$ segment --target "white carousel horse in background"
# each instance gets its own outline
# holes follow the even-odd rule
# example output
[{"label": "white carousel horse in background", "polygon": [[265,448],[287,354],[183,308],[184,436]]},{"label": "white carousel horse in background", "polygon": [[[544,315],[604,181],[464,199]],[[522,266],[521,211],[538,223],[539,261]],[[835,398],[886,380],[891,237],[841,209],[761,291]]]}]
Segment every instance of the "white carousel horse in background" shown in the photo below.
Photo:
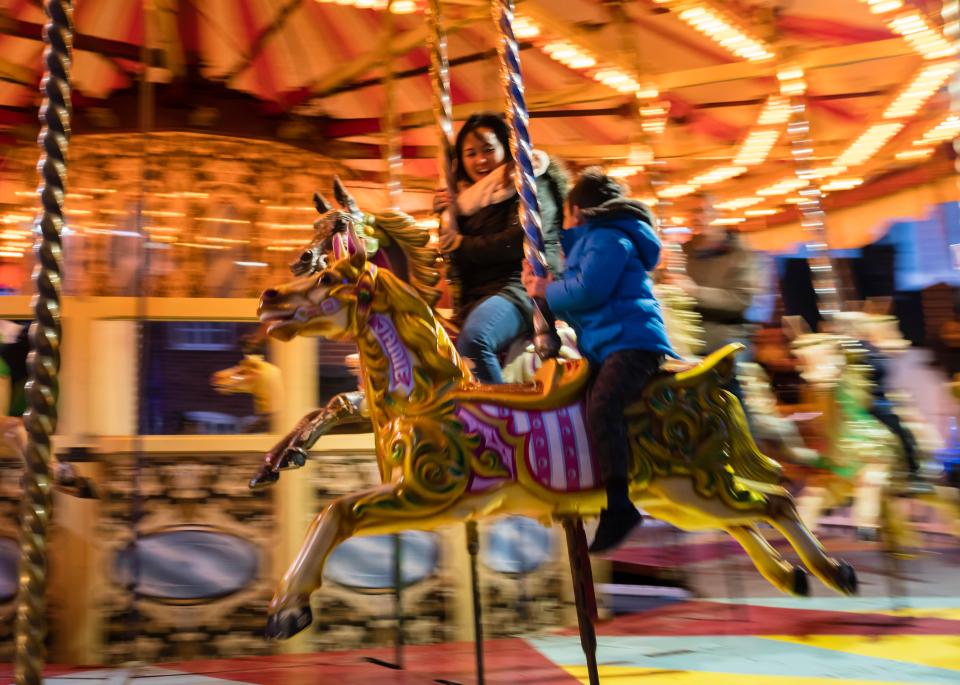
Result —
[{"label": "white carousel horse in background", "polygon": [[[832,332],[802,334],[793,341],[792,349],[801,362],[803,379],[812,387],[821,409],[827,449],[818,465],[823,469],[820,476],[812,478],[798,498],[798,509],[808,526],[815,528],[824,510],[851,502],[852,524],[863,534],[879,533],[894,551],[917,545],[917,540],[909,526],[899,498],[909,490],[904,481],[904,448],[898,437],[871,413],[874,396],[873,368],[868,363],[868,354],[858,337]],[[956,494],[950,489],[934,486],[928,490],[909,493],[911,497],[948,514],[948,520],[957,521]],[[870,322],[864,320],[874,315],[847,312],[835,325],[837,329],[863,334]],[[890,335],[889,320],[873,321],[876,331],[884,330]],[[887,349],[903,348],[894,338]]]}]

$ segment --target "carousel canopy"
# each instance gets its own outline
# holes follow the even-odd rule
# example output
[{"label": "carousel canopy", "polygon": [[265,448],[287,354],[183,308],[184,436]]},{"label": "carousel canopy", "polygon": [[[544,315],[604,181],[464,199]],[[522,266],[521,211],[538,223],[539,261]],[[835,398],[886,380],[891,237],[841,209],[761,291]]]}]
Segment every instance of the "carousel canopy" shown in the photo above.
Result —
[{"label": "carousel canopy", "polygon": [[[827,209],[850,207],[945,178],[952,173],[950,142],[960,129],[960,118],[951,111],[947,88],[959,65],[950,29],[952,0],[807,0],[781,4],[770,0],[644,0],[633,2],[527,0],[518,4],[514,29],[520,44],[533,143],[573,166],[602,163],[630,182],[638,196],[660,201],[663,214],[681,213],[694,194],[708,192],[725,223],[748,231],[783,226],[767,243],[789,241],[797,191],[815,184],[828,194]],[[97,211],[83,200],[102,201],[105,192],[130,189],[138,177],[180,200],[233,163],[233,178],[218,191],[202,190],[225,206],[232,195],[255,194],[260,205],[302,205],[327,174],[339,173],[354,187],[380,193],[385,179],[384,146],[390,134],[402,141],[404,208],[424,211],[437,178],[438,135],[432,110],[428,26],[420,0],[349,0],[86,0],[76,3],[73,76],[75,112],[69,211]],[[35,141],[44,18],[40,1],[6,0],[0,16],[0,143],[5,147],[0,193],[7,225],[28,213],[35,186]],[[476,110],[502,110],[504,99],[495,49],[499,37],[486,0],[441,2],[449,44],[454,115],[460,120]],[[815,166],[809,179],[797,179],[786,132],[790,96],[806,98]],[[398,130],[386,130],[384,83],[393,78]],[[844,247],[876,236],[852,236],[844,229]],[[141,175],[144,159],[152,160],[162,170]],[[645,170],[654,170],[660,183],[652,188]],[[141,75],[154,86],[145,99]],[[140,138],[145,126],[153,134],[145,144]]]}]

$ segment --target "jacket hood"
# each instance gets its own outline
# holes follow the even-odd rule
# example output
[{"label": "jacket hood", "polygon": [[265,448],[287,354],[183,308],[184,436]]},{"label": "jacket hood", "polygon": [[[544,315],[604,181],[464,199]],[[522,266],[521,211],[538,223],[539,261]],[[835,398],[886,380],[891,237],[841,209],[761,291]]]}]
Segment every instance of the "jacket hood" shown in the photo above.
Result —
[{"label": "jacket hood", "polygon": [[648,206],[639,201],[626,198],[615,198],[595,207],[581,210],[581,215],[588,228],[614,228],[626,234],[632,241],[645,268],[649,271],[654,269],[659,261],[660,251],[660,242],[654,229],[656,219]]}]

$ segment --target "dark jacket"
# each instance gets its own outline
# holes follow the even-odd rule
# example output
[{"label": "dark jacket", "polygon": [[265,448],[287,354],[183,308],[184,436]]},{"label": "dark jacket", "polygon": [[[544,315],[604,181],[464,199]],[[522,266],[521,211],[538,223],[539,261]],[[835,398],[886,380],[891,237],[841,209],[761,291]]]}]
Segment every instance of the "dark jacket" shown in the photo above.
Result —
[{"label": "dark jacket", "polygon": [[[510,300],[532,321],[533,305],[521,282],[522,263],[524,259],[523,244],[524,235],[519,216],[519,198],[515,195],[509,199],[483,207],[471,215],[457,217],[457,227],[462,237],[460,247],[451,255],[460,280],[460,306],[454,319],[461,324],[476,305],[489,296],[500,295]],[[567,186],[566,176],[560,167],[551,160],[546,171],[536,179],[547,262],[553,274],[560,274],[562,267],[562,252],[560,238],[563,222],[563,209]]]},{"label": "dark jacket", "polygon": [[546,292],[548,304],[554,312],[576,330],[581,351],[594,363],[601,363],[613,352],[630,349],[653,351],[675,356],[668,339],[660,306],[653,292],[648,272],[656,268],[660,253],[660,242],[653,228],[654,219],[649,209],[639,202],[621,197],[583,212],[585,224],[564,231],[563,244],[566,256],[566,266],[563,278],[548,285]]},{"label": "dark jacket", "polygon": [[759,289],[755,256],[748,250],[737,235],[730,232],[725,244],[717,249],[707,249],[700,237],[696,236],[684,245],[688,275],[698,285],[696,297],[698,310],[701,315],[705,334],[705,351],[710,352],[731,341],[745,341],[750,336],[746,313]]}]

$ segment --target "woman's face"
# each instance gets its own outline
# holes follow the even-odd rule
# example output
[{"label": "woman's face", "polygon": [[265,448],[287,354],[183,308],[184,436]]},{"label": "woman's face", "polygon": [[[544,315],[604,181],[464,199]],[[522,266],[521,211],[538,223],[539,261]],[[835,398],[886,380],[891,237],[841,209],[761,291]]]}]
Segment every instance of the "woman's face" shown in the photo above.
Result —
[{"label": "woman's face", "polygon": [[471,182],[475,183],[503,164],[506,157],[506,151],[492,129],[481,127],[476,129],[466,136],[461,153],[465,171]]}]

